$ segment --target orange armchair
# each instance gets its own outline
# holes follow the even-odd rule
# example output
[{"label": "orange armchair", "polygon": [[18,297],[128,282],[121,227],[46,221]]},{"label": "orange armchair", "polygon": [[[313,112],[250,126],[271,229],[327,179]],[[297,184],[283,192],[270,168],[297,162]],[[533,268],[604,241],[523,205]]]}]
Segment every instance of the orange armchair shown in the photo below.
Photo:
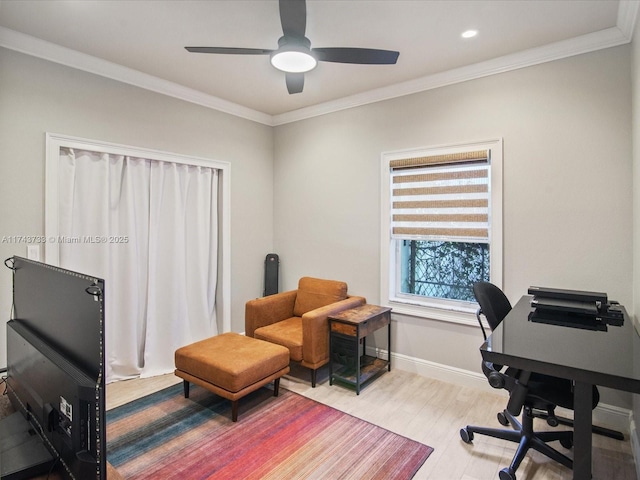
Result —
[{"label": "orange armchair", "polygon": [[252,300],[246,303],[245,314],[245,332],[248,336],[284,346],[289,349],[291,360],[298,362],[311,370],[311,384],[315,388],[317,369],[329,362],[329,336],[328,317],[344,310],[350,309],[367,303],[364,297],[347,295],[347,284],[344,282],[306,277],[299,279],[298,289],[280,293]]}]

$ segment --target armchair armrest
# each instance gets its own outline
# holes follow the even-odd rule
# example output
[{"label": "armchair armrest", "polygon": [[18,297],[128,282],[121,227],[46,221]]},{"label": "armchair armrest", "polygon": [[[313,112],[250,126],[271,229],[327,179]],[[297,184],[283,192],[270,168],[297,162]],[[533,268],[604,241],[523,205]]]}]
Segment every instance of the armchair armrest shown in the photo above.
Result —
[{"label": "armchair armrest", "polygon": [[248,301],[245,306],[245,336],[254,337],[255,329],[265,326],[293,317],[293,312],[297,290],[292,290]]},{"label": "armchair armrest", "polygon": [[342,311],[357,307],[366,303],[366,298],[358,296],[350,296],[344,300],[307,312],[302,317],[303,341],[303,354],[302,365],[315,370],[329,361],[329,340],[328,317]]}]

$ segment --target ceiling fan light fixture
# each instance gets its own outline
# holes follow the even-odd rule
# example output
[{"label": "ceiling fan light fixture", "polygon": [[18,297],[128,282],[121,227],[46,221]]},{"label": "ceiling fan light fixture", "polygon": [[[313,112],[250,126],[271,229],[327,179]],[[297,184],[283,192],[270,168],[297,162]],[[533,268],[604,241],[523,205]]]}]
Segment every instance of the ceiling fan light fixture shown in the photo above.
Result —
[{"label": "ceiling fan light fixture", "polygon": [[283,36],[278,39],[278,46],[277,50],[256,48],[218,47],[185,47],[189,52],[198,53],[248,55],[270,55],[270,61],[275,68],[286,73],[285,77],[288,94],[296,94],[303,91],[305,73],[314,69],[319,61],[327,62],[366,65],[395,65],[400,53],[396,51],[366,48],[334,47],[311,49],[311,41],[305,36],[307,19],[306,0],[279,0],[280,20]]},{"label": "ceiling fan light fixture", "polygon": [[303,73],[314,69],[317,65],[317,59],[311,54],[310,50],[300,46],[291,45],[287,45],[274,52],[271,56],[271,63],[275,68],[288,73]]}]

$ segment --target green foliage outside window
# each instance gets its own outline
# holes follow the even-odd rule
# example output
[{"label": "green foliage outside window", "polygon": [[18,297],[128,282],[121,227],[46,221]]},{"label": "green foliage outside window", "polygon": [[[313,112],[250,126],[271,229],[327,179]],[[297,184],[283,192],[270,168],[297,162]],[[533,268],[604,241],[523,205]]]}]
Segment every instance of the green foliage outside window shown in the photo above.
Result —
[{"label": "green foliage outside window", "polygon": [[401,256],[402,270],[401,292],[421,296],[475,302],[472,287],[473,283],[479,281],[489,281],[489,245],[484,243],[476,243],[437,241],[402,240]]}]

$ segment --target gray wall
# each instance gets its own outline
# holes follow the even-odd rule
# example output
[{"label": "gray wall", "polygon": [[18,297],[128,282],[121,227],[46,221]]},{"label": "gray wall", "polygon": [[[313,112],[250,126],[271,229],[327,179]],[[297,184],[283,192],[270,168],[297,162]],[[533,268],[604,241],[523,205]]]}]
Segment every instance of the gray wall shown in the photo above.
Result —
[{"label": "gray wall", "polygon": [[[371,303],[379,302],[380,198],[380,152],[392,150],[503,137],[504,146],[504,290],[513,302],[532,284],[603,290],[626,305],[632,305],[632,238],[639,242],[638,221],[632,232],[631,75],[631,46],[623,46],[484,78],[272,128],[11,51],[0,49],[0,176],[0,235],[42,235],[44,227],[44,134],[48,131],[99,140],[229,161],[232,165],[232,329],[242,332],[245,300],[261,295],[263,255],[274,250],[281,255],[281,289],[295,288],[299,276],[308,275],[347,280],[351,293],[365,295]],[[480,332],[477,328],[396,315],[394,319],[394,353],[472,371],[478,370]],[[0,267],[0,313],[9,318],[11,284],[9,271]],[[0,243],[0,258],[26,254],[26,245]],[[629,405],[629,400],[608,392],[607,403]],[[0,364],[4,364],[4,328],[0,333]],[[639,159],[635,152],[636,182]]]},{"label": "gray wall", "polygon": [[[633,84],[632,88],[633,96],[632,102],[633,114],[632,122],[633,142],[633,180],[634,184],[633,197],[633,261],[634,269],[633,284],[634,306],[633,310],[638,334],[640,335],[640,22],[637,22],[634,34],[634,41],[632,45],[632,78]],[[636,428],[634,442],[636,458],[636,471],[640,479],[640,430],[640,395],[633,395],[633,417]],[[636,337],[637,345],[640,345],[640,340]],[[636,358],[636,362],[640,363],[640,358]]]},{"label": "gray wall", "polygon": [[[272,128],[121,83],[0,48],[0,233],[0,237],[14,235],[44,235],[45,132],[49,132],[231,162],[231,252],[232,330],[244,331],[244,302],[261,294],[264,255],[272,250],[273,224],[273,139]],[[11,305],[11,278],[9,269],[0,266],[0,314],[5,320],[9,318]],[[0,243],[0,260],[15,255],[26,256],[26,244]],[[0,366],[6,365],[6,333],[4,327],[0,331]]]},{"label": "gray wall", "polygon": [[[300,275],[313,275],[346,280],[352,293],[366,296],[371,303],[379,302],[380,201],[380,152],[503,137],[504,143],[504,264],[503,286],[508,297],[515,302],[532,284],[604,291],[627,306],[632,304],[632,202],[630,49],[627,45],[509,72],[275,127],[274,248],[281,256],[283,287],[294,288]],[[478,328],[395,315],[393,353],[477,372],[480,360],[478,349],[481,336]],[[619,400],[610,392],[609,402],[630,405],[628,397]]]}]

